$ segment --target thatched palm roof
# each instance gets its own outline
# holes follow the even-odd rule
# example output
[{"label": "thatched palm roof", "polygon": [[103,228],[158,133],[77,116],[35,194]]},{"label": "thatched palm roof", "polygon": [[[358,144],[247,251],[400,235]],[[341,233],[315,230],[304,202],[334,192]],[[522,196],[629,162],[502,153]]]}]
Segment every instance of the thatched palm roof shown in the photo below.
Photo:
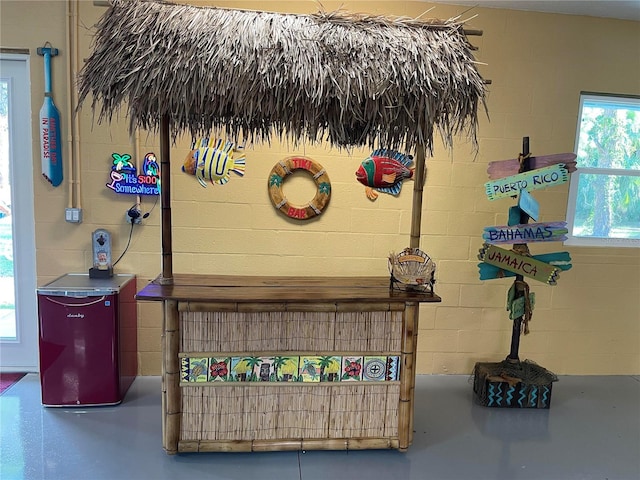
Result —
[{"label": "thatched palm roof", "polygon": [[420,144],[431,150],[434,128],[440,130],[447,145],[455,134],[464,133],[475,141],[478,107],[484,103],[485,86],[475,64],[462,24],[456,21],[423,21],[404,18],[388,18],[335,12],[301,15],[200,7],[141,0],[115,0],[98,24],[93,50],[80,75],[80,103],[92,94],[92,107],[99,112],[99,120],[110,120],[119,107],[126,107],[131,126],[156,131],[164,114],[169,116],[173,137],[185,131],[197,136],[221,127],[231,136],[250,140],[265,140],[275,135],[295,140],[319,141],[326,137],[331,144],[339,147],[368,145],[411,149]]}]

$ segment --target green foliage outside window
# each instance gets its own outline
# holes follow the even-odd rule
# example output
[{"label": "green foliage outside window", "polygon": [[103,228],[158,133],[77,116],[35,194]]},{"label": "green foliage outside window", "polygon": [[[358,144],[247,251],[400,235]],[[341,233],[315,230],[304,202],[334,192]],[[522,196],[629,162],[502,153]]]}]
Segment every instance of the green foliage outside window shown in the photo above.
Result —
[{"label": "green foliage outside window", "polygon": [[572,237],[611,239],[640,239],[640,98],[582,94],[581,99],[581,109],[576,146],[578,172],[573,175],[572,182],[577,184],[577,188],[573,186],[570,193],[569,222],[573,219]]}]

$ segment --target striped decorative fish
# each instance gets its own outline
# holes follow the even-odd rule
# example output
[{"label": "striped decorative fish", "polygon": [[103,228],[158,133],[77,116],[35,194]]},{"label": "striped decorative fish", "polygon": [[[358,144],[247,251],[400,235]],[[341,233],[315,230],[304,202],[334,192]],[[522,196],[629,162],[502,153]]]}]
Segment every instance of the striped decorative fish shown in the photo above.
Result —
[{"label": "striped decorative fish", "polygon": [[231,171],[240,176],[244,176],[245,168],[245,157],[243,151],[244,147],[237,145],[233,142],[221,139],[209,140],[203,137],[198,144],[198,149],[195,140],[182,168],[182,171],[189,174],[195,175],[201,185],[206,188],[206,181],[215,184],[223,185],[229,181]]},{"label": "striped decorative fish", "polygon": [[359,182],[366,186],[366,196],[371,200],[375,200],[378,196],[376,191],[390,194],[395,196],[399,194],[403,181],[412,178],[414,174],[414,169],[409,167],[413,164],[413,157],[410,155],[406,155],[394,150],[384,149],[377,149],[366,159],[362,163],[356,172],[356,177]]}]

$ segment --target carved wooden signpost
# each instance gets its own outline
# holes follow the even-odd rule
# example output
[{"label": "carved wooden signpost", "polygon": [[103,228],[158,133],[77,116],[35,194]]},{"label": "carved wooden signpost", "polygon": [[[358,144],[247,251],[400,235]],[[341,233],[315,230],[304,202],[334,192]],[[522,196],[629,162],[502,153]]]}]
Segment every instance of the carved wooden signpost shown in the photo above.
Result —
[{"label": "carved wooden signpost", "polygon": [[[557,252],[531,256],[527,243],[536,242],[565,241],[567,232],[566,222],[560,221],[554,222],[528,223],[530,218],[537,222],[539,215],[539,204],[529,192],[563,184],[568,180],[569,174],[576,169],[575,154],[571,153],[532,157],[529,152],[529,137],[524,137],[523,142],[523,152],[518,159],[490,162],[487,172],[491,181],[485,183],[485,192],[490,201],[512,197],[517,199],[517,204],[509,209],[508,226],[485,226],[482,237],[485,242],[478,253],[480,280],[487,280],[508,277],[516,277],[507,295],[507,309],[513,322],[511,350],[505,360],[499,363],[477,363],[474,369],[474,390],[481,404],[488,406],[531,408],[550,408],[551,383],[558,378],[540,366],[527,364],[527,369],[521,363],[518,355],[520,336],[529,332],[528,326],[533,314],[535,298],[524,278],[529,278],[551,285],[556,285],[561,271],[572,268],[569,252]],[[514,245],[510,250],[499,245]]]},{"label": "carved wooden signpost", "polygon": [[[545,263],[557,268],[562,271],[569,270],[572,266],[569,252],[555,252],[553,253],[534,255],[530,258]],[[516,272],[504,269],[499,266],[492,265],[488,263],[484,262],[479,265],[480,280],[486,280],[503,278],[516,276]]]},{"label": "carved wooden signpost", "polygon": [[[538,169],[561,163],[565,165],[569,173],[573,173],[576,169],[576,153],[563,153],[544,156],[529,157],[529,168],[532,170]],[[489,163],[487,171],[489,178],[493,180],[502,178],[508,176],[514,175],[520,172],[520,163],[519,159],[509,159],[511,160],[494,161]]]},{"label": "carved wooden signpost", "polygon": [[557,164],[541,169],[522,173],[485,183],[486,193],[489,200],[494,200],[514,196],[519,194],[521,190],[525,190],[529,191],[541,189],[565,183],[568,179],[568,171],[564,164]]},{"label": "carved wooden signpost", "polygon": [[485,243],[483,247],[480,251],[479,258],[490,265],[496,266],[504,270],[508,271],[552,285],[556,285],[559,272],[558,268],[535,259],[529,255],[524,255],[489,244]]},{"label": "carved wooden signpost", "polygon": [[532,219],[536,222],[539,218],[539,204],[531,194],[526,190],[521,190],[519,194],[518,201],[518,208],[528,215]]},{"label": "carved wooden signpost", "polygon": [[568,231],[566,227],[566,222],[551,222],[547,223],[520,224],[509,226],[493,226],[484,228],[483,239],[492,244],[508,244],[537,242],[560,241],[566,240],[566,234]]}]

